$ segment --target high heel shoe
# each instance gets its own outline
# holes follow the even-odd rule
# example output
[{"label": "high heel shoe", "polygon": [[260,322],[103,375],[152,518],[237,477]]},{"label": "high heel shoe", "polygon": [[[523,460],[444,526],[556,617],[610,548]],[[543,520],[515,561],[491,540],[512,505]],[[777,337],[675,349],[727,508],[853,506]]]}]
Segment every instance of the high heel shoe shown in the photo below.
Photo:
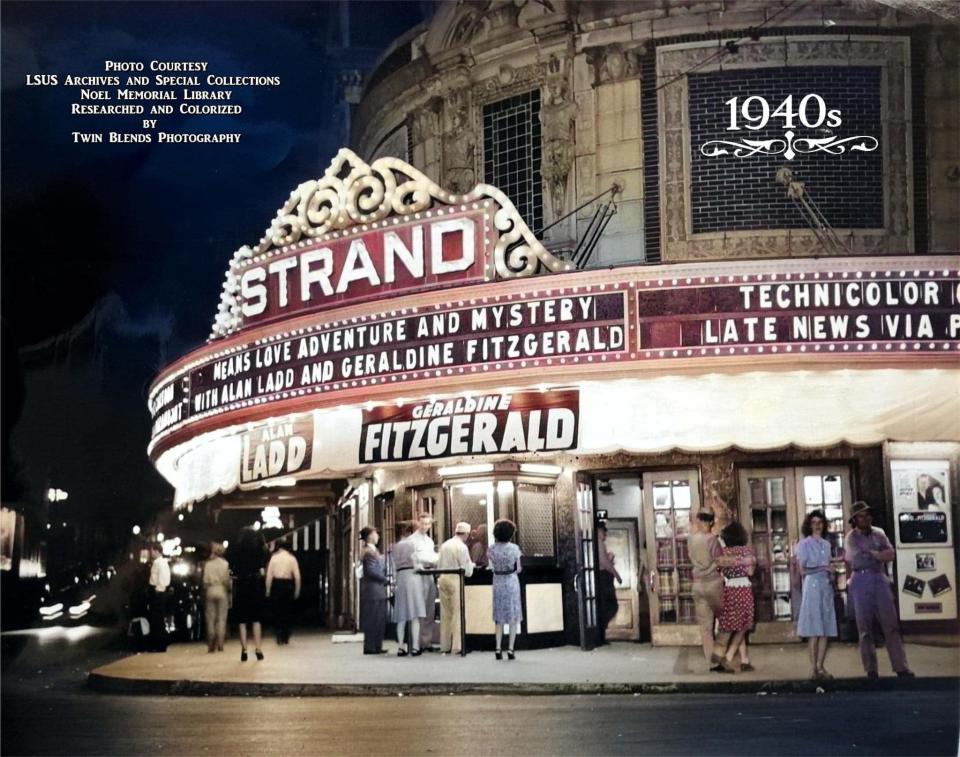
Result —
[{"label": "high heel shoe", "polygon": [[400,657],[405,657],[409,654],[406,650],[402,648],[398,648],[397,652],[397,656]]},{"label": "high heel shoe", "polygon": [[261,650],[257,649],[256,651],[255,649],[255,654],[258,661],[262,661],[264,659],[264,655]]},{"label": "high heel shoe", "polygon": [[495,656],[496,660],[502,660],[503,658],[502,653],[499,649],[495,651]]},{"label": "high heel shoe", "polygon": [[248,654],[246,649],[243,649],[240,658],[241,662],[246,662],[248,659]]},{"label": "high heel shoe", "polygon": [[507,654],[508,658],[508,660],[516,660],[515,655],[513,650],[508,650]]}]

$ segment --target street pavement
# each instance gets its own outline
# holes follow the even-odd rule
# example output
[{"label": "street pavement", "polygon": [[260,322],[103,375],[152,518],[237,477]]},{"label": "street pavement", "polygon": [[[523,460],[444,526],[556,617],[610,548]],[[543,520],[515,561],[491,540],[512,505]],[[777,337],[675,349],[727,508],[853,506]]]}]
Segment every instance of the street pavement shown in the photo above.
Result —
[{"label": "street pavement", "polygon": [[[2,724],[0,750],[3,755],[65,754],[144,755],[455,755],[731,755],[957,755],[960,699],[955,683],[943,678],[940,690],[791,693],[756,691],[749,694],[723,694],[520,696],[240,697],[129,696],[94,692],[84,682],[87,668],[126,656],[112,632],[81,627],[3,636]],[[413,666],[424,662],[395,659]]]},{"label": "street pavement", "polygon": [[[860,688],[866,684],[856,645],[839,643],[831,645],[825,665],[837,679],[829,683],[810,683],[807,649],[805,644],[755,645],[750,649],[754,672],[731,675],[710,672],[698,647],[654,647],[648,644],[613,643],[585,653],[574,646],[518,651],[516,660],[495,661],[492,652],[474,652],[463,658],[428,652],[418,658],[397,658],[394,644],[388,644],[391,653],[380,657],[363,655],[360,642],[336,643],[341,637],[327,633],[307,632],[296,634],[289,645],[278,647],[271,639],[264,642],[265,661],[240,662],[238,641],[228,642],[225,653],[208,654],[204,643],[173,644],[165,654],[135,654],[93,670],[91,682],[104,691],[151,693],[322,695],[363,694],[502,693],[652,693],[658,691],[720,693],[765,690],[830,690]],[[918,680],[904,683],[894,678],[885,652],[879,651],[881,685],[918,688],[933,679],[960,679],[960,647],[907,643],[907,656]]]}]

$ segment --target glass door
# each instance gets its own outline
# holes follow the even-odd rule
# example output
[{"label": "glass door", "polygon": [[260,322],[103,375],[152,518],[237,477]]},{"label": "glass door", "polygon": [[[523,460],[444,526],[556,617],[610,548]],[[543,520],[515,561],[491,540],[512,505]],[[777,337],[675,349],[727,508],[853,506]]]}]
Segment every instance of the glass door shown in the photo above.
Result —
[{"label": "glass door", "polygon": [[795,639],[795,619],[799,611],[802,583],[799,573],[791,569],[796,543],[802,538],[801,527],[806,514],[815,509],[823,509],[829,522],[829,534],[834,562],[839,568],[837,587],[845,598],[846,578],[843,572],[843,533],[851,502],[849,469],[845,466],[818,466],[741,469],[739,473],[741,521],[750,534],[750,542],[758,560],[753,582],[756,606],[756,628],[752,638],[759,642],[777,642]]},{"label": "glass door", "polygon": [[576,508],[577,583],[575,588],[578,596],[579,622],[581,649],[588,650],[594,648],[597,643],[598,626],[597,616],[595,548],[595,518],[593,484],[588,478],[577,476]]},{"label": "glass door", "polygon": [[792,468],[746,469],[740,471],[741,509],[741,522],[748,531],[757,562],[753,579],[756,627],[753,637],[757,642],[784,640],[793,637],[794,589],[791,580],[791,566],[792,546],[796,543],[799,533],[799,524],[796,519],[796,497],[794,472]]},{"label": "glass door", "polygon": [[649,575],[650,589],[651,636],[654,644],[675,645],[699,644],[699,631],[696,621],[692,591],[692,568],[687,547],[687,539],[690,533],[690,522],[700,508],[700,494],[699,475],[695,469],[644,474],[642,508],[647,533],[648,565],[654,566]]},{"label": "glass door", "polygon": [[818,466],[798,468],[796,472],[798,495],[803,503],[799,516],[801,523],[808,513],[817,509],[823,510],[828,520],[828,532],[827,537],[831,546],[831,562],[836,569],[836,587],[842,599],[844,608],[847,608],[847,579],[844,558],[844,534],[848,527],[848,521],[853,499],[851,489],[849,470],[846,466]]}]

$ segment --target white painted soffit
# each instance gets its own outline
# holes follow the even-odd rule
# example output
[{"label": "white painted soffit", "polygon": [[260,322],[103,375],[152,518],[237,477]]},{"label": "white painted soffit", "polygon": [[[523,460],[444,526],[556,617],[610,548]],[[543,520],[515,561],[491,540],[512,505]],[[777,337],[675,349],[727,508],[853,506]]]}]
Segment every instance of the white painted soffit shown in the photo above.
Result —
[{"label": "white painted soffit", "polygon": [[[711,452],[733,447],[760,452],[792,445],[815,448],[846,442],[860,446],[888,441],[960,441],[960,368],[956,369],[796,371],[661,377],[585,383],[580,386],[580,434],[576,454],[595,454],[621,451],[654,453],[672,450]],[[240,488],[241,437],[246,425],[207,434],[166,451],[157,462],[158,469],[176,489],[176,507]],[[362,412],[358,406],[314,411],[313,465],[297,478],[329,478],[355,476],[365,468],[358,462]],[[446,465],[480,459],[472,456],[434,461]]]}]

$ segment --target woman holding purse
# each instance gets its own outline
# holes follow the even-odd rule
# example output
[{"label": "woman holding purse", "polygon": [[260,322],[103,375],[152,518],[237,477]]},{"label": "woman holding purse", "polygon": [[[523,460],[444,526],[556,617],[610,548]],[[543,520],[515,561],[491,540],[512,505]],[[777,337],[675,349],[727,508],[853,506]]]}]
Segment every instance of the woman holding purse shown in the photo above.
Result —
[{"label": "woman holding purse", "polygon": [[804,538],[796,545],[795,560],[803,575],[801,602],[797,624],[797,636],[807,638],[812,669],[811,680],[829,680],[833,677],[823,668],[829,637],[836,637],[838,633],[835,608],[833,581],[835,569],[831,564],[831,545],[826,538],[827,522],[824,511],[814,510],[805,517],[801,529]]}]

